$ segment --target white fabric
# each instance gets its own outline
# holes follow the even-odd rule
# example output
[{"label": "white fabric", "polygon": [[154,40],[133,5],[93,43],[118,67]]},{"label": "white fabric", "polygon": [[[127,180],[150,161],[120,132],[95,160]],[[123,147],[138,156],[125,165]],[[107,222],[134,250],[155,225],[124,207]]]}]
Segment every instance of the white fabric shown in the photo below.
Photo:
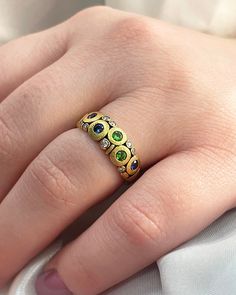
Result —
[{"label": "white fabric", "polygon": [[179,25],[187,27],[218,35],[234,37],[236,34],[236,0],[161,0],[147,0],[149,1],[141,0],[107,0],[106,3],[112,7],[143,14],[168,21],[172,22]]},{"label": "white fabric", "polygon": [[[236,211],[233,210],[221,218],[195,238],[162,258],[157,262],[126,281],[104,293],[108,295],[224,295],[236,294]],[[170,21],[177,24],[219,35],[236,37],[236,1],[232,0],[126,0],[106,0],[107,5],[117,8],[140,13]],[[45,0],[0,0],[0,44],[18,36],[48,27],[68,17],[81,8],[92,3],[99,4],[103,1]],[[5,290],[0,290],[0,295],[35,295],[33,285],[34,279],[48,260],[60,247],[62,243],[58,242],[37,257],[27,266],[23,269]]]},{"label": "white fabric", "polygon": [[56,242],[44,252],[37,257],[22,270],[16,277],[10,286],[10,287],[7,293],[9,295],[20,295],[25,294],[36,295],[35,289],[34,286],[34,281],[37,275],[41,270],[44,264],[48,262],[51,257],[61,248],[61,242]]}]

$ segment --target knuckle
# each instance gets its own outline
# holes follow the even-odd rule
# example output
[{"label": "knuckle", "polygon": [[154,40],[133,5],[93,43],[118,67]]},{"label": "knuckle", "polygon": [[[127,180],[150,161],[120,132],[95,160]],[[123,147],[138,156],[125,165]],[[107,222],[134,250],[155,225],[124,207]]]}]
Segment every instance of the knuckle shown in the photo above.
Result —
[{"label": "knuckle", "polygon": [[42,72],[39,72],[36,76],[32,77],[29,81],[25,83],[16,91],[12,94],[12,98],[16,100],[18,109],[20,109],[21,118],[24,119],[22,114],[31,114],[34,110],[37,115],[39,111],[39,108],[45,106],[45,97],[48,97],[51,93],[55,94],[60,82],[58,81],[58,77],[55,73],[55,71],[58,71],[58,76],[60,73],[61,67],[57,65],[53,69],[49,67]]},{"label": "knuckle", "polygon": [[31,164],[30,171],[31,176],[37,183],[40,188],[41,196],[44,200],[46,202],[52,205],[60,208],[61,206],[66,207],[72,207],[77,205],[75,196],[77,195],[75,186],[66,170],[68,170],[64,165],[63,160],[62,162],[57,158],[52,159],[52,157],[45,152],[45,153],[41,155]]},{"label": "knuckle", "polygon": [[46,75],[42,73],[38,73],[37,77],[31,79],[30,83],[25,83],[17,93],[15,93],[20,100],[22,104],[22,105],[29,113],[29,107],[31,111],[33,107],[38,108],[40,103],[42,102],[42,100],[45,96],[45,92],[54,89],[55,92],[55,87],[57,87],[58,86],[54,84],[54,81],[52,73],[48,70],[47,71],[47,75]]},{"label": "knuckle", "polygon": [[133,45],[135,48],[138,43],[141,48],[143,43],[144,45],[150,44],[151,40],[153,40],[153,33],[152,26],[144,18],[137,16],[127,16],[129,17],[125,17],[118,21],[116,23],[110,31],[111,33],[111,39],[117,41],[121,44],[129,47]]},{"label": "knuckle", "polygon": [[27,83],[19,90],[13,93],[9,99],[15,100],[14,105],[6,105],[0,107],[0,161],[8,161],[12,160],[16,161],[16,155],[29,144],[25,131],[23,137],[21,130],[28,130],[28,126],[32,124],[37,124],[37,119],[36,121],[32,114],[38,114],[38,109],[41,102],[43,96],[41,88],[39,83]]},{"label": "knuckle", "polygon": [[31,100],[34,100],[40,97],[41,91],[41,85],[38,84],[40,83],[34,83],[33,80],[29,83],[26,83],[16,94],[19,98],[22,103],[22,106],[27,108],[27,106]]},{"label": "knuckle", "polygon": [[170,229],[172,222],[174,218],[178,217],[178,215],[189,210],[190,203],[191,198],[185,198],[185,196],[189,196],[191,193],[189,190],[189,188],[180,186],[179,182],[176,181],[176,173],[174,173],[168,169],[162,169],[162,175],[159,173],[154,173],[157,171],[146,171],[146,180],[145,193],[147,196],[155,198],[155,204],[154,208],[158,214],[164,217],[164,223],[166,228]]},{"label": "knuckle", "polygon": [[113,218],[115,225],[126,237],[131,243],[140,246],[146,247],[153,244],[155,245],[162,239],[166,236],[166,227],[164,222],[166,218],[163,216],[162,212],[155,207],[155,212],[150,212],[150,205],[144,205],[144,202],[139,202],[135,203],[127,199],[126,201],[121,203],[113,214]]}]

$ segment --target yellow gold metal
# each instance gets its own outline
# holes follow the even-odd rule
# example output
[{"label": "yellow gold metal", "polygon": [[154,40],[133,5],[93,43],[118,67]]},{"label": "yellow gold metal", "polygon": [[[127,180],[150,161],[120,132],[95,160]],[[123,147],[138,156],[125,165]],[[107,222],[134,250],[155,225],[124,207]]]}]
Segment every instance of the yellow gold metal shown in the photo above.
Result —
[{"label": "yellow gold metal", "polygon": [[[81,120],[86,123],[90,123],[95,121],[99,119],[104,115],[98,112],[90,112],[92,113],[87,113]],[[98,113],[97,114],[96,116],[92,118],[88,118],[89,114],[90,115],[94,113]]]},{"label": "yellow gold metal", "polygon": [[127,179],[129,178],[129,174],[127,172],[123,172],[122,174],[121,172],[121,176],[126,179]]},{"label": "yellow gold metal", "polygon": [[[103,120],[99,120],[92,122],[90,125],[88,129],[88,133],[93,140],[98,141],[105,137],[107,134],[109,130],[109,124]],[[98,124],[98,123],[102,124],[104,126],[104,130],[102,132],[98,134],[95,131],[94,133],[94,129],[93,129],[96,124]]]},{"label": "yellow gold metal", "polygon": [[119,173],[125,180],[130,181],[134,179],[138,174],[140,170],[140,160],[131,141],[127,137],[126,133],[122,129],[117,127],[116,124],[110,117],[99,112],[92,112],[87,114],[77,122],[76,126],[84,131],[88,133],[91,138],[99,143],[101,148],[109,157],[112,163],[116,166]]},{"label": "yellow gold metal", "polygon": [[108,154],[115,148],[115,145],[113,143],[106,151],[105,153]]},{"label": "yellow gold metal", "polygon": [[132,162],[136,160],[139,161],[138,157],[136,155],[132,157],[127,164],[126,169],[126,170],[128,173],[128,174],[132,175],[136,173],[139,167],[139,166],[138,164],[137,168],[133,170],[131,168],[131,164],[134,163]]}]

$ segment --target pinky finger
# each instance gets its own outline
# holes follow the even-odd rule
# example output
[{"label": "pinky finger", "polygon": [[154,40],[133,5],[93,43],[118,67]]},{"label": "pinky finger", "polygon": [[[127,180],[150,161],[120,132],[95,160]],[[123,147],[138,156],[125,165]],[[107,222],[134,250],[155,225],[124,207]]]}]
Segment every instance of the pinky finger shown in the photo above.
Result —
[{"label": "pinky finger", "polygon": [[[65,247],[45,268],[46,272],[39,277],[36,283],[37,295],[59,295],[76,294],[93,295],[98,294],[142,269],[178,245],[192,237],[232,206],[232,191],[235,187],[231,172],[225,170],[214,162],[204,156],[182,153],[165,159],[150,169],[111,206],[95,223],[76,240]],[[227,189],[218,181],[218,177],[227,177]],[[215,171],[214,176],[211,171]]]}]

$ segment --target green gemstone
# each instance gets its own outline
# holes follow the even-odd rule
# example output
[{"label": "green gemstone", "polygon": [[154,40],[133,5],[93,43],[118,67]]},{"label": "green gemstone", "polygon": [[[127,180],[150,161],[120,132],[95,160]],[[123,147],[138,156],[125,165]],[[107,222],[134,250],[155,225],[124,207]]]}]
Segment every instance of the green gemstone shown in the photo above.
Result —
[{"label": "green gemstone", "polygon": [[127,157],[127,153],[125,151],[121,150],[117,152],[116,155],[116,159],[119,161],[124,161]]},{"label": "green gemstone", "polygon": [[123,137],[123,136],[122,132],[118,131],[114,131],[112,134],[112,138],[116,141],[121,141]]}]

